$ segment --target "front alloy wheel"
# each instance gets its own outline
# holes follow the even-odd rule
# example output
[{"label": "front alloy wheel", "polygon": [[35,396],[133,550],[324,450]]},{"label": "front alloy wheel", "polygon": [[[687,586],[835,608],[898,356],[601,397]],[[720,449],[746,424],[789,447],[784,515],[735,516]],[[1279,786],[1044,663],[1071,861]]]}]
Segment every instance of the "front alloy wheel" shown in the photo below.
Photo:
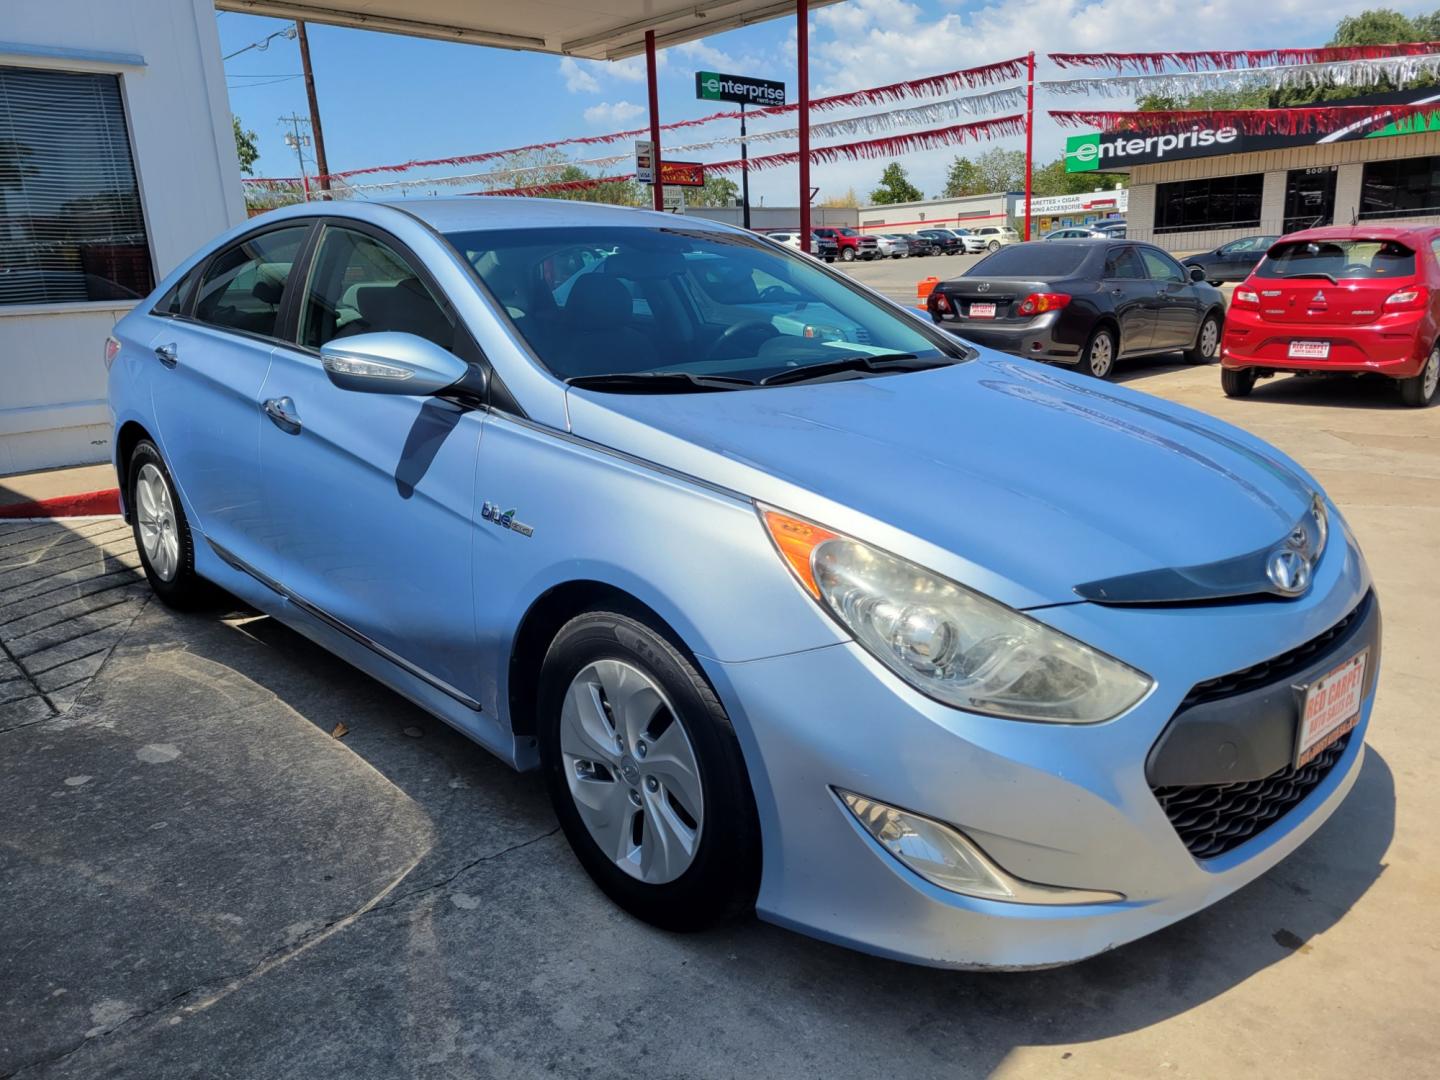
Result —
[{"label": "front alloy wheel", "polygon": [[1425,407],[1435,400],[1437,392],[1440,387],[1440,343],[1432,349],[1422,370],[1415,376],[1401,381],[1402,400],[1408,405],[1415,407]]},{"label": "front alloy wheel", "polygon": [[843,249],[840,256],[843,261],[850,262],[855,260],[855,252],[853,248],[848,247]]},{"label": "front alloy wheel", "polygon": [[989,252],[993,253],[999,250],[1000,246],[1000,242],[992,240],[988,245]]},{"label": "front alloy wheel", "polygon": [[669,630],[646,615],[594,610],[572,619],[559,630],[541,665],[537,719],[542,767],[555,811],[575,855],[598,886],[623,909],[648,922],[670,930],[699,930],[752,907],[760,881],[760,834],[757,811],[741,751],[730,721],[712,688]]}]

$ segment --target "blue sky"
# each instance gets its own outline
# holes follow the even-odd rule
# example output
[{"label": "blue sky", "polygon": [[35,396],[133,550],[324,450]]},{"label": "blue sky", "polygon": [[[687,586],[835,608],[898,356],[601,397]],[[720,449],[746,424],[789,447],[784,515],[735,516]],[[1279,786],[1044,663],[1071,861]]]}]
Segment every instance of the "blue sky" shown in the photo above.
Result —
[{"label": "blue sky", "polygon": [[[646,123],[643,57],[610,65],[311,24],[310,43],[332,171],[419,158],[443,157],[642,126]],[[989,3],[949,3],[939,0],[849,0],[811,14],[812,94],[838,92],[982,64],[1027,52],[1239,48],[1313,45],[1327,40],[1339,19],[1365,6],[1339,0],[1127,0],[995,0]],[[716,111],[715,104],[694,101],[693,72],[704,69],[784,79],[794,101],[794,21],[786,18],[661,51],[661,120],[683,119]],[[295,175],[295,154],[284,143],[280,115],[308,112],[296,43],[277,38],[265,51],[251,50],[225,64],[232,111],[259,135],[258,175]],[[929,196],[942,187],[945,167],[957,152],[979,153],[991,145],[1020,146],[1019,138],[912,154],[902,159],[914,182]],[[822,198],[853,188],[863,196],[876,183],[884,161],[817,166],[812,173]],[[221,53],[233,52],[288,24],[280,20],[219,12]],[[795,205],[796,172],[792,167],[751,175],[755,202]],[[1037,125],[1036,161],[1055,158],[1063,144],[1062,133],[1046,120]],[[735,132],[734,121],[723,121],[672,136],[690,143]],[[1037,98],[1037,110],[1074,105]],[[1404,12],[1423,10],[1426,3],[1391,3]],[[613,151],[578,147],[578,158]],[[764,152],[793,149],[793,144],[770,143]],[[731,147],[712,155],[713,160],[737,156]],[[1058,77],[1042,63],[1040,78]],[[776,119],[773,127],[793,126],[793,120]]]}]

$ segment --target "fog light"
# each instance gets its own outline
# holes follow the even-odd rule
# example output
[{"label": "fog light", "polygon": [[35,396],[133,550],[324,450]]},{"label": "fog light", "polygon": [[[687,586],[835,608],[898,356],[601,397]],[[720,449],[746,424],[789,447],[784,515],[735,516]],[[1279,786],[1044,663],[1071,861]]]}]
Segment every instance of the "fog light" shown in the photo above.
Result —
[{"label": "fog light", "polygon": [[1109,903],[1125,899],[1122,894],[1105,891],[1067,888],[1030,882],[1014,877],[991,860],[975,843],[952,826],[836,788],[842,800],[867,832],[903,865],[933,884],[957,894],[1005,902],[1054,905]]}]

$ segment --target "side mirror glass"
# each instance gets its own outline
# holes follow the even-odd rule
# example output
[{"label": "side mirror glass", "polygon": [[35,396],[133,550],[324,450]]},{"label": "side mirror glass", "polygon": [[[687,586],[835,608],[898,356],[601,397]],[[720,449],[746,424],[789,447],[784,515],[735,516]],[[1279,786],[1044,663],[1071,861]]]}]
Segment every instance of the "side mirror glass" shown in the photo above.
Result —
[{"label": "side mirror glass", "polygon": [[1205,272],[1203,268],[1198,266],[1193,266],[1189,268],[1189,276],[1192,281],[1199,282],[1205,280]]},{"label": "side mirror glass", "polygon": [[360,392],[429,396],[452,386],[466,377],[470,366],[458,357],[428,340],[412,334],[400,332],[376,332],[335,339],[321,347],[322,365],[331,382],[342,389]]}]

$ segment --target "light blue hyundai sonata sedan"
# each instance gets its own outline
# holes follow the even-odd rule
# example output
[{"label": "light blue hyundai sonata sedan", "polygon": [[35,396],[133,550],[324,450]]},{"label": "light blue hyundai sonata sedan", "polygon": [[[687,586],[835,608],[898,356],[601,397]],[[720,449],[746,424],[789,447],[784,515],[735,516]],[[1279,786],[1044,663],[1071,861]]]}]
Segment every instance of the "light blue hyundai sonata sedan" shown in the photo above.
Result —
[{"label": "light blue hyundai sonata sedan", "polygon": [[763,238],[703,220],[609,207],[499,198],[301,205],[248,222],[188,261],[120,323],[106,346],[116,465],[150,585],[166,604],[193,608],[217,585],[310,637],[522,769],[540,769],[575,856],[622,908],[662,928],[695,929],[744,911],[832,942],[927,965],[1008,969],[1071,962],[1139,937],[1202,909],[1266,871],[1317,831],[1355,782],[1380,662],[1380,612],[1365,563],[1344,520],[1302,468],[1248,433],[1155,398],[970,346],[841,274]]}]

